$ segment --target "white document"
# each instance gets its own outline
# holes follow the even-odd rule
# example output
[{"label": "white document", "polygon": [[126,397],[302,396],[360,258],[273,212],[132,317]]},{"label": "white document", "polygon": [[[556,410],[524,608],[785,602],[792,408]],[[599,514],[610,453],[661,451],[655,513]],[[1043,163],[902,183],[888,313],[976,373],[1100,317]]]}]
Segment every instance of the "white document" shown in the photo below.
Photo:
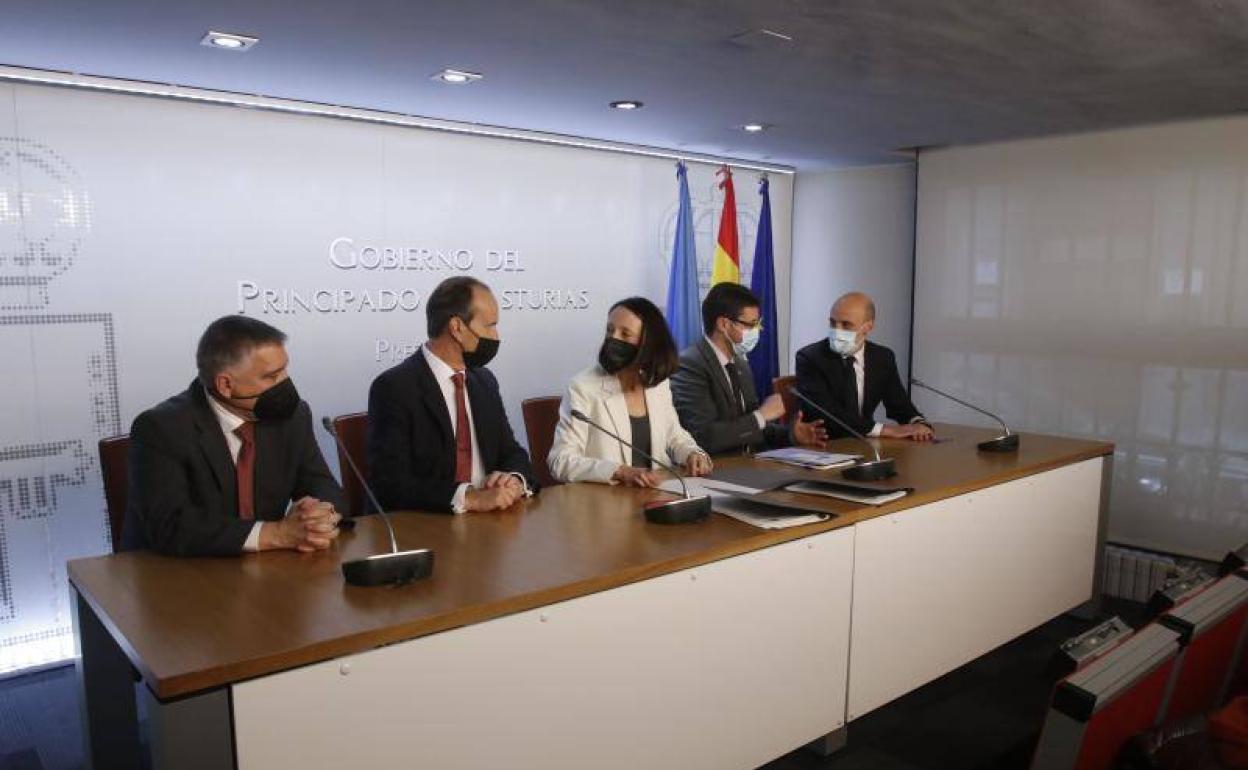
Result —
[{"label": "white document", "polygon": [[768,529],[780,529],[794,527],[828,520],[830,516],[826,514],[794,514],[779,509],[770,509],[764,503],[751,501],[726,495],[712,495],[712,505],[714,511],[759,528]]},{"label": "white document", "polygon": [[[688,477],[684,480],[691,496],[710,495],[723,490],[746,494],[756,494],[764,490],[719,480],[696,477]],[[658,488],[676,494],[682,494],[681,481],[673,478],[661,483]]]},{"label": "white document", "polygon": [[[772,508],[767,503],[745,499],[724,492],[752,495],[764,491],[745,486],[712,479],[688,478],[686,482],[690,496],[711,496],[714,511],[754,526],[766,529],[781,529],[829,520],[830,515],[813,513],[796,515],[779,507]],[[669,479],[661,484],[659,489],[681,495],[680,482],[676,479]]]}]

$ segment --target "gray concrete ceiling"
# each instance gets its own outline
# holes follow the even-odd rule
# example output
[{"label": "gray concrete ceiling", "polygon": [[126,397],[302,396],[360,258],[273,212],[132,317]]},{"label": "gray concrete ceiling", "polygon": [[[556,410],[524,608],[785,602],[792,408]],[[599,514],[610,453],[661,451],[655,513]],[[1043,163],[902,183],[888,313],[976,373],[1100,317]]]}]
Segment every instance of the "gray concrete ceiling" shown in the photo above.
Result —
[{"label": "gray concrete ceiling", "polygon": [[[970,143],[1231,113],[1248,107],[1248,0],[534,0],[197,0],[3,0],[0,4],[0,64],[234,91],[792,164],[801,168],[897,161],[896,148]],[[208,29],[256,34],[262,42],[244,55],[212,50],[197,44]],[[469,87],[448,87],[428,78],[444,66],[483,72],[486,79]],[[614,99],[642,99],[647,107],[627,114],[605,107]],[[734,127],[753,120],[774,125],[764,134],[747,135]],[[764,27],[791,36],[791,44],[761,35],[732,38]]]}]

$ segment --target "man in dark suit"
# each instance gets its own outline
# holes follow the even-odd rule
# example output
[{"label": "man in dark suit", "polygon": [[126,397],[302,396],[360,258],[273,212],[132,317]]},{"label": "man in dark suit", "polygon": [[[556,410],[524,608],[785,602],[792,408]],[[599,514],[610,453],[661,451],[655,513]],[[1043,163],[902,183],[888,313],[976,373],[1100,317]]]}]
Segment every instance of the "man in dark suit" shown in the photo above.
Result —
[{"label": "man in dark suit", "polygon": [[123,550],[148,548],[176,556],[224,556],[269,549],[318,550],[328,548],[338,532],[341,489],[331,474],[314,439],[309,407],[301,400],[288,374],[284,334],[266,323],[243,316],[226,316],[212,323],[202,335],[197,350],[198,377],[187,390],[138,415],[130,433],[129,492],[122,542]]},{"label": "man in dark suit", "polygon": [[758,341],[761,305],[750,289],[735,283],[723,282],[712,287],[701,306],[705,337],[681,353],[678,367],[671,379],[673,402],[681,422],[702,448],[713,454],[758,447],[784,447],[793,444],[821,447],[827,438],[821,420],[804,421],[800,412],[791,427],[777,422],[786,412],[779,394],[771,394],[760,405],[747,355]]},{"label": "man in dark suit", "polygon": [[[828,338],[799,349],[796,358],[797,389],[862,434],[873,437],[906,438],[927,442],[933,438],[933,430],[914,405],[901,381],[893,352],[888,348],[868,341],[867,337],[873,329],[876,311],[873,301],[864,293],[852,292],[839,297],[830,312]],[[900,424],[893,425],[875,422],[873,414],[882,402],[888,417]],[[848,432],[833,423],[829,428],[835,436],[849,436]]]},{"label": "man in dark suit", "polygon": [[421,349],[375,379],[370,390],[367,445],[370,477],[380,504],[388,509],[415,509],[459,513],[506,509],[538,489],[528,455],[513,436],[494,375],[485,367],[498,349],[498,305],[489,287],[472,277],[460,276],[444,280],[427,299],[426,310],[429,339]]}]

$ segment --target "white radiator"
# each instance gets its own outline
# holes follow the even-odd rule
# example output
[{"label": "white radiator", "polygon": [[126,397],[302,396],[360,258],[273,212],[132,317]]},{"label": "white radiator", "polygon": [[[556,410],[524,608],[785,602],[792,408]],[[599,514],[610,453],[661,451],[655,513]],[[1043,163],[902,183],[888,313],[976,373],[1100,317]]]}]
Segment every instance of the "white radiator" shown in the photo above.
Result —
[{"label": "white radiator", "polygon": [[1177,571],[1177,564],[1173,557],[1116,546],[1106,546],[1104,596],[1143,602],[1147,602],[1154,592],[1162,586],[1166,579]]}]

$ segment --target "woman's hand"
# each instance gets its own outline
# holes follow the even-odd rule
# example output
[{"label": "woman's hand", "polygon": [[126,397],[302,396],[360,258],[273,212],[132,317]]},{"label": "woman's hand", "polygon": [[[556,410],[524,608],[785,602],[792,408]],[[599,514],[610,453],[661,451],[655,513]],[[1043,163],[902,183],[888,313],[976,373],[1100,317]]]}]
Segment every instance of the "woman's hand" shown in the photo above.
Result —
[{"label": "woman's hand", "polygon": [[713,464],[710,456],[700,451],[691,453],[687,458],[685,464],[686,474],[690,476],[704,476],[709,475],[713,468]]},{"label": "woman's hand", "polygon": [[661,481],[658,474],[651,470],[622,465],[612,474],[612,480],[616,481],[625,486],[646,487],[657,487]]}]

